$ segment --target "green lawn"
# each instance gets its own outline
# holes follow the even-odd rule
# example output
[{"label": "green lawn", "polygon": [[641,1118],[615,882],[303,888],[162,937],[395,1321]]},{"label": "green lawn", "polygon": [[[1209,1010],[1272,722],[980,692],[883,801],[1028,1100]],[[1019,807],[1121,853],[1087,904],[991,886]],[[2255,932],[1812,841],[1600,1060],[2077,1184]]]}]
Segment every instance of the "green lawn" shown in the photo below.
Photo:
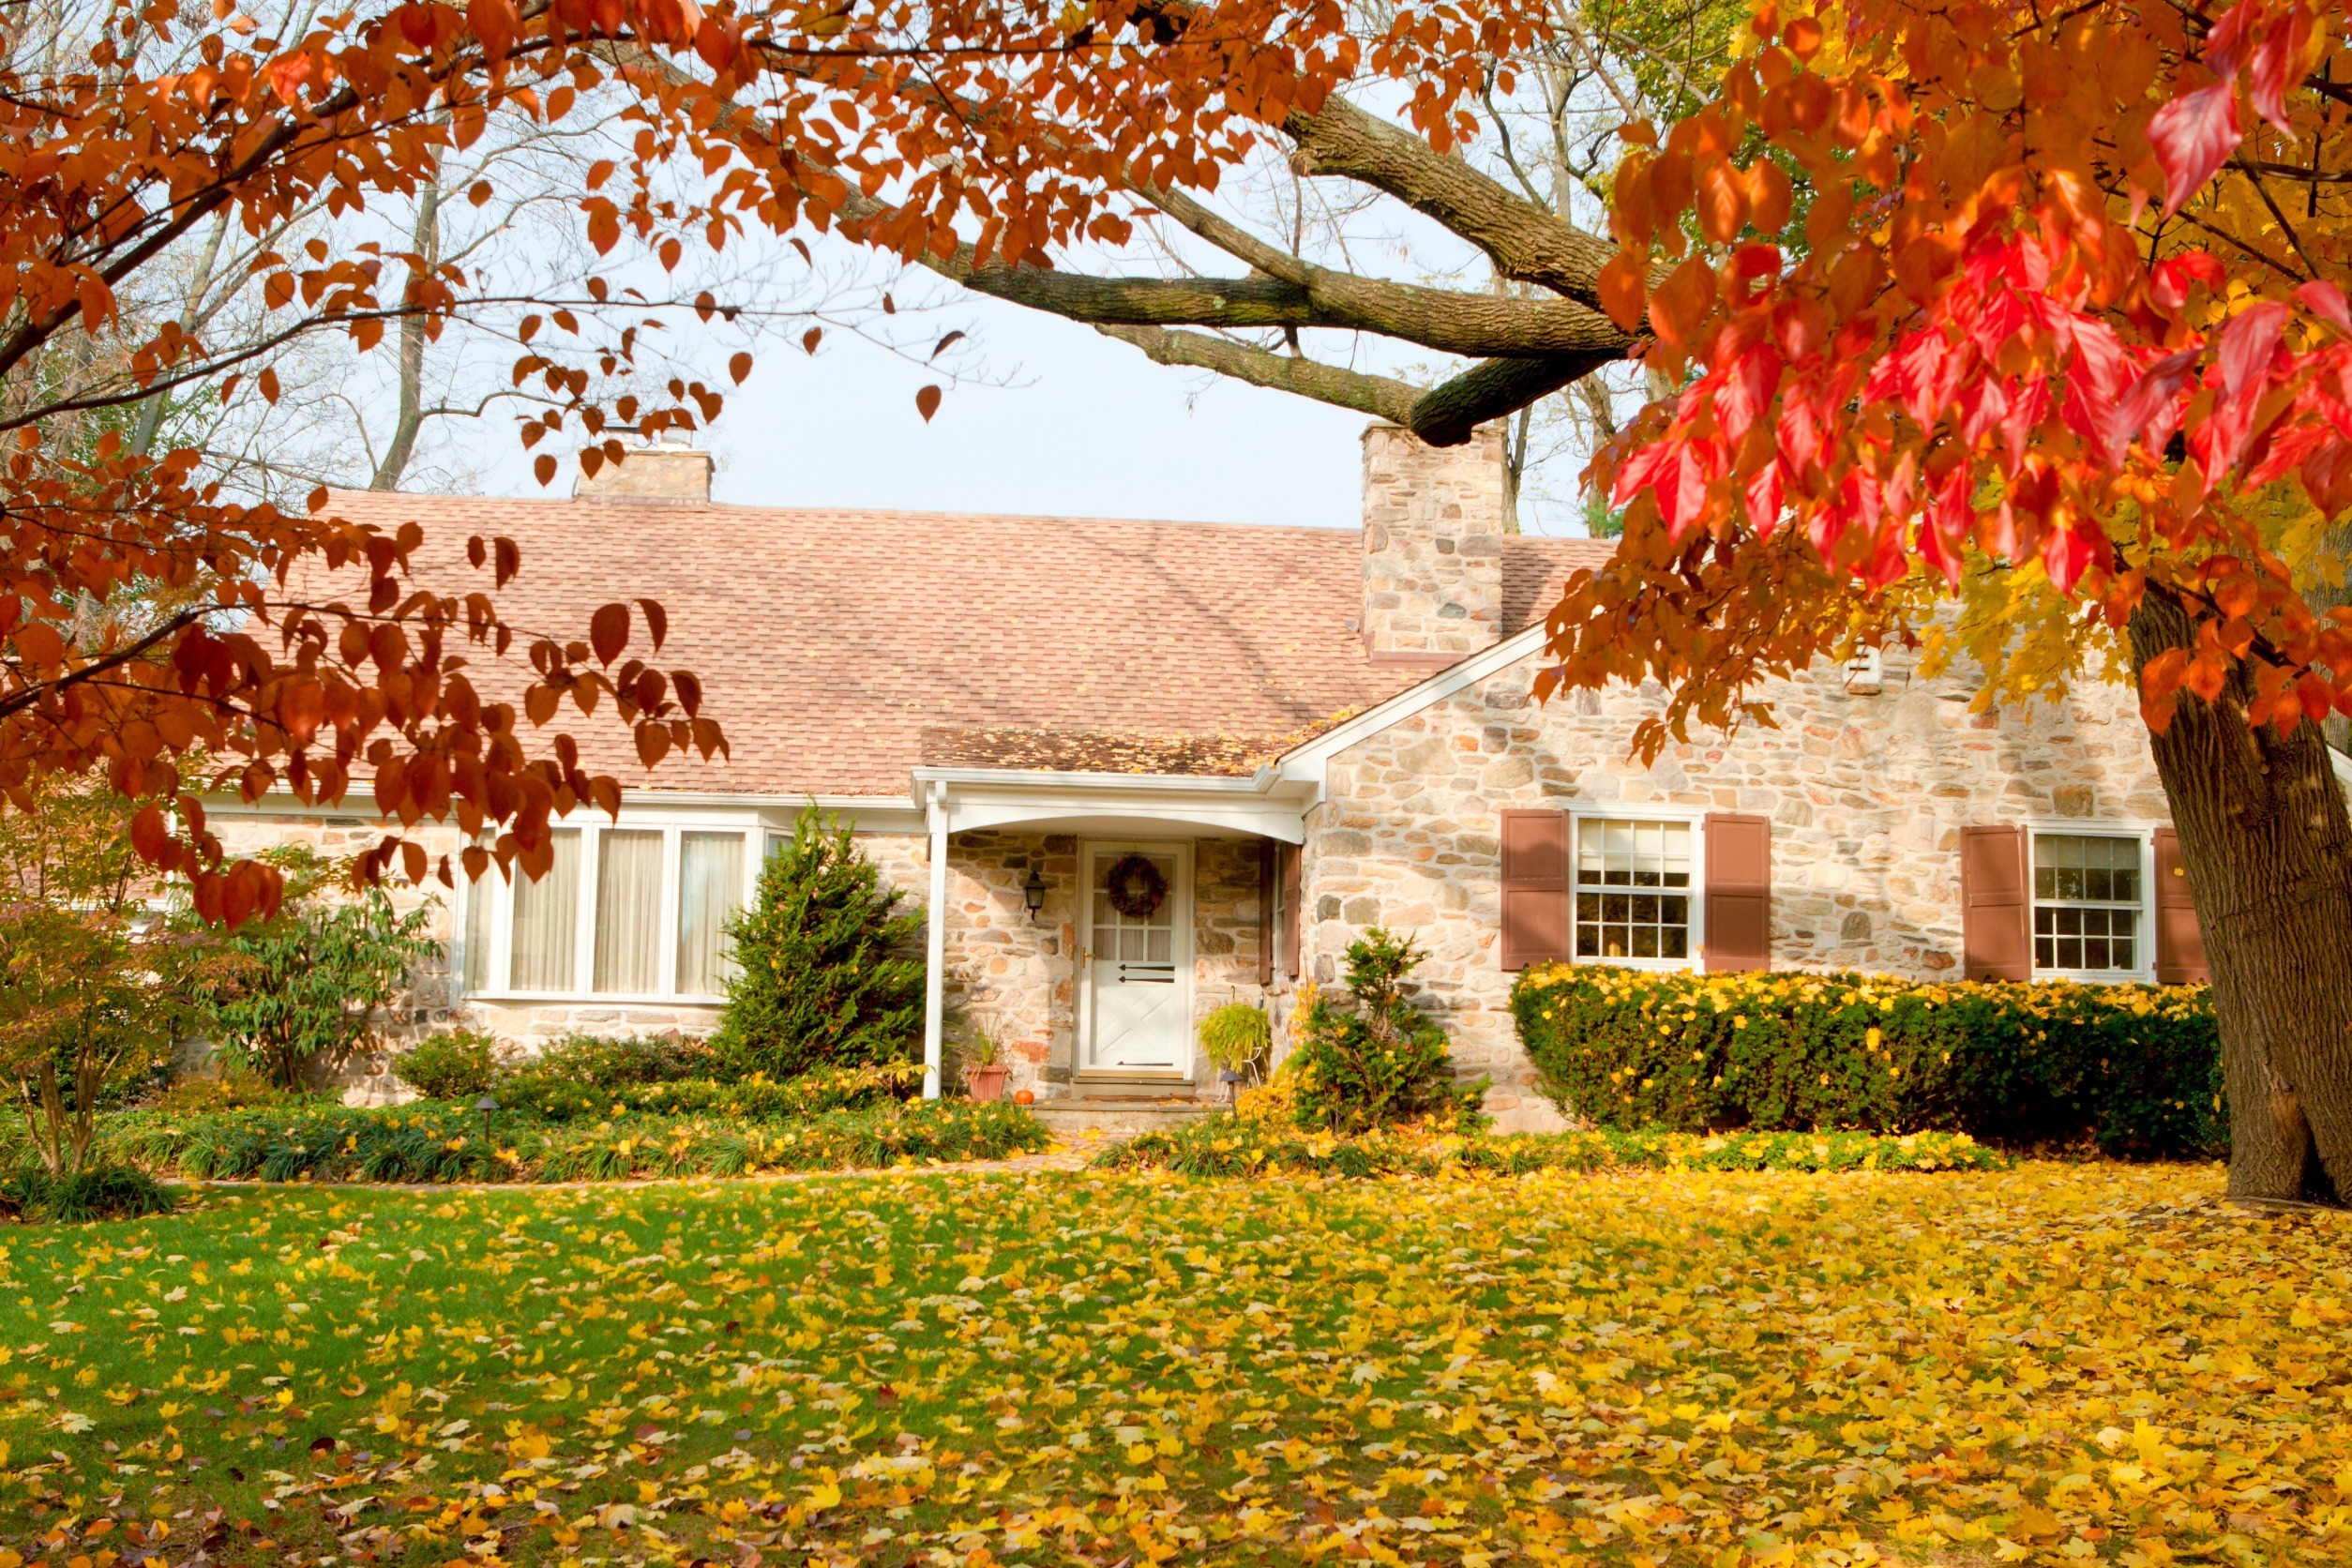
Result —
[{"label": "green lawn", "polygon": [[213,1189],[180,1216],[127,1225],[0,1230],[0,1546],[67,1568],[208,1549],[220,1561],[902,1562],[1392,1561],[1676,1564],[2215,1560],[2342,1563],[2352,1554],[2352,1226],[2340,1218],[2254,1220],[2215,1206],[2216,1169],[2030,1165],[2007,1173],[1819,1176],[1692,1174],[1307,1184],[1098,1174],[924,1174],[532,1190]]}]

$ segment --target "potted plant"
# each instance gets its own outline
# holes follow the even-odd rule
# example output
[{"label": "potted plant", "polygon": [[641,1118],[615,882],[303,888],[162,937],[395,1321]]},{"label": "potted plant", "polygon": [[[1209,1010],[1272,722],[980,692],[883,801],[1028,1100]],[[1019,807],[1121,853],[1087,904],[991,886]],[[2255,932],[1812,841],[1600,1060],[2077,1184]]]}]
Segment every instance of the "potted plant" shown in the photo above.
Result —
[{"label": "potted plant", "polygon": [[975,1102],[1000,1101],[1004,1094],[1010,1068],[1001,1060],[1001,1048],[995,1038],[985,1030],[974,1028],[965,1051],[964,1073],[969,1097]]},{"label": "potted plant", "polygon": [[1241,1086],[1257,1080],[1259,1062],[1266,1056],[1271,1045],[1271,1023],[1261,1007],[1235,1001],[1214,1010],[1202,1019],[1199,1031],[1199,1043],[1231,1094],[1237,1095]]}]

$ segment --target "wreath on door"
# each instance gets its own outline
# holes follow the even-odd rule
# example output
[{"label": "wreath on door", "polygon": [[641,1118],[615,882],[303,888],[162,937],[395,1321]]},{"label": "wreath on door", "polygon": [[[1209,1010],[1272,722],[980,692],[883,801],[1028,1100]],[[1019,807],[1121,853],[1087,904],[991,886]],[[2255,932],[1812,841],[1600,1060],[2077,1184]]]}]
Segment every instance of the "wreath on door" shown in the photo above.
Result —
[{"label": "wreath on door", "polygon": [[1168,891],[1166,877],[1150,859],[1139,853],[1128,853],[1113,864],[1107,874],[1106,888],[1111,906],[1122,915],[1129,919],[1147,920],[1160,908]]}]

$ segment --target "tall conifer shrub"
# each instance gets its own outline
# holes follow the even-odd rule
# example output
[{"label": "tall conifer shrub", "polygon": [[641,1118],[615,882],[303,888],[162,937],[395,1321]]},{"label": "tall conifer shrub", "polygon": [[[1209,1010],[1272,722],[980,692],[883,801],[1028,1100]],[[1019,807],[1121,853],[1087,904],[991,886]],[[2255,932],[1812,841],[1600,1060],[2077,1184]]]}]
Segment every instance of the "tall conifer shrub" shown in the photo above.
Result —
[{"label": "tall conifer shrub", "polygon": [[918,1051],[923,1023],[925,964],[908,954],[924,930],[923,915],[899,909],[906,895],[882,885],[877,867],[856,848],[850,827],[824,820],[813,803],[798,817],[791,843],[770,856],[762,868],[754,903],[728,926],[741,971],[730,984],[726,1007],[711,1043],[716,1064],[725,1076],[789,1078],[821,1066],[852,1066],[908,1059]]}]

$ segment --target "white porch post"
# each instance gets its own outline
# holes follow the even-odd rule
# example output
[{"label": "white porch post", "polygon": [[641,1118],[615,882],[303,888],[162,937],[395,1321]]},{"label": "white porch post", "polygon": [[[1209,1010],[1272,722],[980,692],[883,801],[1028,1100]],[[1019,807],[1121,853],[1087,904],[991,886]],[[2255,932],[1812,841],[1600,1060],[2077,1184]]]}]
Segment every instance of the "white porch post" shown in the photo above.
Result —
[{"label": "white porch post", "polygon": [[948,819],[943,782],[933,781],[928,805],[929,852],[929,893],[927,910],[927,945],[924,1097],[934,1100],[941,1096],[943,1035],[943,978],[945,906],[947,895]]}]

